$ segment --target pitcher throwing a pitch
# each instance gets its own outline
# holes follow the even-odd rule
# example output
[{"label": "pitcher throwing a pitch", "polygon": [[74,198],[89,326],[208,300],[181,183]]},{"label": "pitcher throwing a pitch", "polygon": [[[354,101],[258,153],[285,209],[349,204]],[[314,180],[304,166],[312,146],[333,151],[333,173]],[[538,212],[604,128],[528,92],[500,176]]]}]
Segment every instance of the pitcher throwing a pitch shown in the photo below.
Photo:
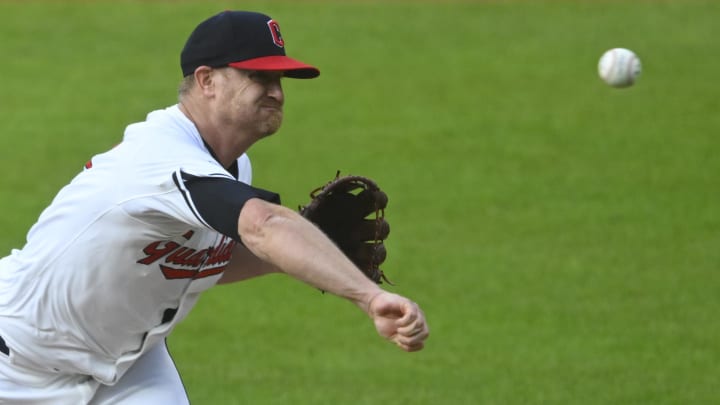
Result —
[{"label": "pitcher throwing a pitch", "polygon": [[[62,188],[29,231],[26,245],[0,260],[0,404],[178,404],[189,403],[182,382],[166,348],[165,339],[187,315],[202,292],[219,283],[230,283],[279,271],[317,288],[347,299],[369,315],[379,334],[408,352],[422,349],[429,332],[423,312],[412,300],[386,291],[363,273],[361,262],[376,267],[384,258],[384,249],[379,242],[388,234],[384,219],[361,219],[352,235],[371,240],[359,249],[342,250],[323,228],[300,213],[280,205],[279,194],[251,186],[251,167],[246,152],[257,141],[276,132],[282,123],[284,98],[282,77],[308,79],[320,75],[317,68],[288,57],[278,23],[264,14],[227,10],[204,21],[193,30],[181,53],[182,80],[178,104],[149,113],[145,121],[127,126],[122,142],[108,152],[96,155],[70,183]],[[361,195],[381,210],[377,190]]]}]

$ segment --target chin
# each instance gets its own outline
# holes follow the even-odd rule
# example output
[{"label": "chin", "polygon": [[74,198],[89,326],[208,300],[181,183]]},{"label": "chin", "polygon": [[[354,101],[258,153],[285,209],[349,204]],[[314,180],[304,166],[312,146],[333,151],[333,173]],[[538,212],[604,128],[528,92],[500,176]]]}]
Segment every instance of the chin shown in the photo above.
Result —
[{"label": "chin", "polygon": [[282,116],[277,116],[279,117],[272,117],[267,121],[265,131],[266,135],[270,135],[275,133],[280,129],[282,122]]}]

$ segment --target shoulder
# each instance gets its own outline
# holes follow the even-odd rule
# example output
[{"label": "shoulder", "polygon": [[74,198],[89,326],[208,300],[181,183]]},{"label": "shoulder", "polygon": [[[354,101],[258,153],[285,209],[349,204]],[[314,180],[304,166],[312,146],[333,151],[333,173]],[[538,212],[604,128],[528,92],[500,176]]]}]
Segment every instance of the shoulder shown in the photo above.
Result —
[{"label": "shoulder", "polygon": [[150,162],[156,164],[163,162],[178,162],[202,161],[210,163],[214,160],[208,152],[195,126],[179,109],[176,104],[164,109],[156,110],[149,113],[144,121],[134,123],[127,126],[121,143],[136,162]]},{"label": "shoulder", "polygon": [[202,144],[202,140],[193,123],[174,105],[163,109],[153,111],[149,113],[144,121],[136,122],[131,124],[126,127],[123,140],[128,142],[155,143],[166,143],[166,146],[188,144],[199,148]]}]

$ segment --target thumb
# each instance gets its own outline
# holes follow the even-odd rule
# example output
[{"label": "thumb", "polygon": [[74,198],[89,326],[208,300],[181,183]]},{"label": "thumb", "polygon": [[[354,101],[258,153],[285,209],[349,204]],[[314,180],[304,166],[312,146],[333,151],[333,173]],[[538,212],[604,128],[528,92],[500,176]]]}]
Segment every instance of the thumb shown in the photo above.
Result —
[{"label": "thumb", "polygon": [[370,316],[375,317],[391,318],[394,319],[401,318],[405,312],[403,306],[404,300],[398,295],[383,291],[372,298],[368,306]]}]

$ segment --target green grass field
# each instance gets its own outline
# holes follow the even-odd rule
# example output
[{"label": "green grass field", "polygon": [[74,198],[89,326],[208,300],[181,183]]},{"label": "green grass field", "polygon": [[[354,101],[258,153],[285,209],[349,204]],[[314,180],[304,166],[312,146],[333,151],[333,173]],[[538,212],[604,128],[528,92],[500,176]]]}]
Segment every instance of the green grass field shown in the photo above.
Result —
[{"label": "green grass field", "polygon": [[[308,191],[341,171],[375,177],[392,197],[386,213],[393,229],[387,244],[389,255],[384,270],[397,285],[389,289],[412,297],[424,307],[433,333],[424,352],[407,354],[378,338],[365,316],[349,304],[278,274],[210,291],[168,341],[194,404],[712,404],[720,402],[720,161],[720,3],[716,1],[507,1],[339,2],[286,1],[242,2],[0,2],[0,230],[0,253],[22,245],[26,231],[43,208],[89,157],[118,143],[125,125],[143,119],[148,111],[174,103],[180,77],[179,52],[189,32],[202,19],[227,7],[264,11],[280,22],[289,54],[320,66],[322,77],[312,81],[286,81],[286,118],[282,131],[252,149],[256,185],[279,191],[290,208],[306,202]],[[620,90],[607,87],[597,77],[597,58],[612,46],[634,49],[645,67],[636,87]]]}]

